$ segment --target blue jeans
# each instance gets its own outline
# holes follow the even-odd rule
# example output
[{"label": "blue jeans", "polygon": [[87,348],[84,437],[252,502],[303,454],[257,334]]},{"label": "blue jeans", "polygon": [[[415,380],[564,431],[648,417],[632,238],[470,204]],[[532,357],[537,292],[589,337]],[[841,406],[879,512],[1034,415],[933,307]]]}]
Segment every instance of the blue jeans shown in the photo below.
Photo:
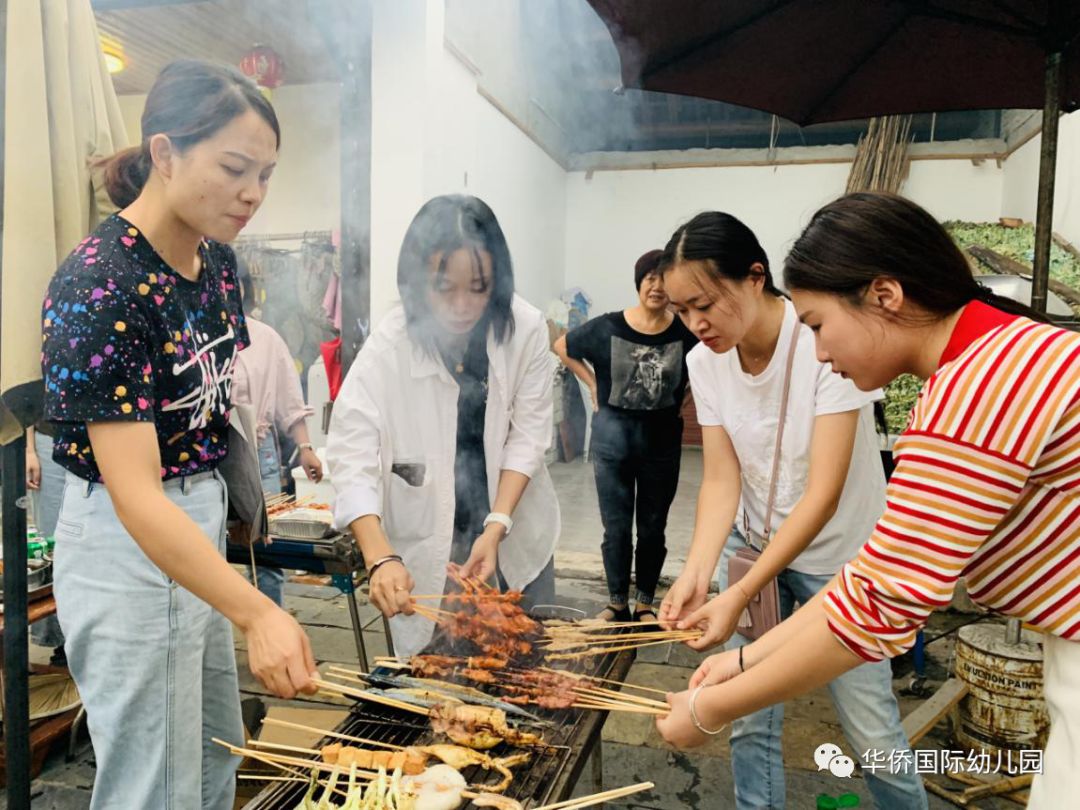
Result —
[{"label": "blue jeans", "polygon": [[[258,444],[258,454],[263,492],[276,495],[282,491],[280,473],[281,467],[274,433],[270,432]],[[283,606],[284,571],[280,567],[256,566],[257,580],[256,587],[280,607]],[[245,565],[245,576],[250,582],[251,578],[250,569]]]},{"label": "blue jeans", "polygon": [[[66,471],[52,459],[53,443],[52,438],[35,430],[35,451],[39,460],[41,471],[40,489],[30,492],[31,507],[35,527],[40,537],[55,537],[56,527],[65,483]],[[54,648],[62,646],[65,641],[56,616],[49,616],[31,625],[31,636],[34,642],[40,646]]]},{"label": "blue jeans", "polygon": [[[186,810],[190,808],[232,809],[234,801],[236,768],[241,760],[210,740],[216,737],[237,745],[244,743],[231,624],[219,613],[166,576],[147,557],[120,523],[106,489],[68,474],[57,529],[54,588],[69,666],[85,707],[97,768],[91,808]],[[220,475],[212,472],[164,482],[165,495],[194,521],[223,555],[225,546],[226,490]]]},{"label": "blue jeans", "polygon": [[[852,759],[861,762],[867,751],[894,752],[909,751],[910,746],[901,725],[896,698],[892,690],[892,675],[889,660],[863,664],[831,681],[828,688],[844,734],[851,748]],[[732,722],[731,755],[737,806],[741,810],[780,810],[785,807],[785,782],[781,741],[784,708],[782,702]],[[878,810],[926,810],[927,799],[921,776],[914,773],[913,756],[906,758],[909,773],[891,773],[884,769],[864,770],[863,775]],[[832,579],[832,575],[813,575],[786,569],[778,576],[781,616],[785,619],[793,613],[795,603],[805,604]],[[723,550],[718,576],[720,592],[727,589],[727,562],[746,541],[740,532],[733,530]],[[725,646],[728,650],[750,643],[748,639],[736,633]],[[841,777],[837,777],[838,792],[843,786]],[[815,744],[837,742],[833,740],[819,740]]]}]

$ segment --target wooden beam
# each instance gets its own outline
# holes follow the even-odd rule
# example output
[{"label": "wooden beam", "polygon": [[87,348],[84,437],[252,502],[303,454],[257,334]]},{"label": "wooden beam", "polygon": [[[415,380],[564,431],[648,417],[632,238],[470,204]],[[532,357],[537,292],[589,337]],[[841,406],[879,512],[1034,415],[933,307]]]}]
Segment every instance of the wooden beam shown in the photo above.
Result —
[{"label": "wooden beam", "polygon": [[[981,262],[1000,274],[1014,275],[1028,278],[1032,277],[1032,268],[1003,255],[989,248],[977,245],[967,247],[967,252]],[[1066,284],[1055,279],[1048,279],[1048,289],[1056,294],[1073,306],[1080,306],[1080,292]]]},{"label": "wooden beam", "polygon": [[956,678],[950,678],[933,695],[903,719],[902,726],[912,747],[928,733],[967,692],[967,685]]}]

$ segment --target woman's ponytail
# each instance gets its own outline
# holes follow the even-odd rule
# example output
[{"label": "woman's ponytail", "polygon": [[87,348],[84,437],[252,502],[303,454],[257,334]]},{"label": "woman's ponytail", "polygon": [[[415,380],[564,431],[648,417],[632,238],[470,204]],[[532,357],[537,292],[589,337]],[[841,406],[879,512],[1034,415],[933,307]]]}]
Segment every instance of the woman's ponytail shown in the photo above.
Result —
[{"label": "woman's ponytail", "polygon": [[106,190],[111,200],[120,210],[132,204],[140,194],[149,176],[150,160],[142,145],[123,150],[104,160],[99,164],[103,171],[103,179]]}]

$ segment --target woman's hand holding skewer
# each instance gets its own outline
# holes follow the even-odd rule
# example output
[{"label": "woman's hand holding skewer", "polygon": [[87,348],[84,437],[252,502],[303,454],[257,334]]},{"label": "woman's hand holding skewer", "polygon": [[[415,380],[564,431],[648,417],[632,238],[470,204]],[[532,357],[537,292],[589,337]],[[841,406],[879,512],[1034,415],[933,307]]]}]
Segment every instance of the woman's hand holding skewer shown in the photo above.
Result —
[{"label": "woman's hand holding skewer", "polygon": [[737,586],[733,586],[677,622],[677,629],[701,628],[703,632],[702,637],[684,642],[689,647],[697,651],[703,651],[725,642],[734,634],[740,617],[747,604],[746,598]]},{"label": "woman's hand holding skewer", "polygon": [[485,529],[475,540],[469,557],[460,569],[460,575],[464,578],[470,578],[486,582],[494,575],[497,567],[498,550],[499,544],[507,532],[505,527],[497,523],[491,523]]},{"label": "woman's hand holding skewer", "polygon": [[401,614],[411,615],[414,611],[410,593],[415,587],[414,581],[404,564],[398,560],[388,560],[378,566],[370,578],[370,597],[373,604],[388,618]]},{"label": "woman's hand holding skewer", "polygon": [[[690,702],[692,691],[688,690],[676,693],[667,693],[667,703],[671,708],[669,713],[665,716],[656,718],[656,727],[663,738],[671,745],[680,749],[685,749],[697,747],[705,743],[708,737],[695,726],[690,713]],[[701,718],[699,703],[698,707],[699,719]]]},{"label": "woman's hand holding skewer", "polygon": [[312,694],[318,689],[312,682],[312,676],[318,674],[308,639],[298,622],[288,613],[267,600],[268,607],[248,625],[242,628],[246,639],[249,666],[252,672],[269,691],[279,698],[291,699],[298,693]]},{"label": "woman's hand holding skewer", "polygon": [[673,630],[682,618],[696,610],[706,603],[708,587],[708,577],[702,578],[691,573],[689,569],[684,569],[683,573],[678,577],[663,599],[660,608],[658,619],[662,627],[666,630]]}]

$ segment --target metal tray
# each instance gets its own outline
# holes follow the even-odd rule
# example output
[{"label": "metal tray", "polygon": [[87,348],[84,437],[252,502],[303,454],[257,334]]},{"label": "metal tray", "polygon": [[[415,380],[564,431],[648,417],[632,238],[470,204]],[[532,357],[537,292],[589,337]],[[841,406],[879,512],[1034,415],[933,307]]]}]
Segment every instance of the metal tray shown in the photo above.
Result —
[{"label": "metal tray", "polygon": [[318,540],[334,536],[337,533],[332,525],[322,521],[313,520],[293,519],[286,517],[269,521],[269,531],[272,536],[291,539],[304,540]]}]

